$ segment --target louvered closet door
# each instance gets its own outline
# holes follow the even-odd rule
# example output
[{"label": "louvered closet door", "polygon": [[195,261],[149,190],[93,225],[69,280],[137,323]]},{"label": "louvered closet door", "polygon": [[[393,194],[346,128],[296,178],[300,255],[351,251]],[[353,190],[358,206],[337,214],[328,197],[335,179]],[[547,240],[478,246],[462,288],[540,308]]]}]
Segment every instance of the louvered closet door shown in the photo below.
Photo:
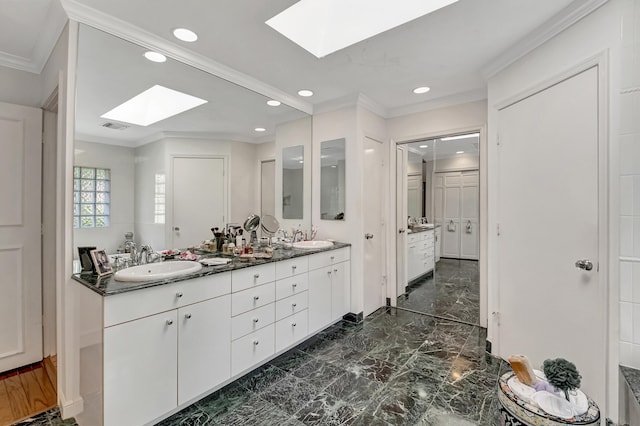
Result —
[{"label": "louvered closet door", "polygon": [[477,169],[476,171],[462,172],[461,175],[462,192],[461,203],[461,218],[460,241],[460,259],[468,259],[477,260],[479,252],[479,175]]},{"label": "louvered closet door", "polygon": [[444,182],[443,199],[443,227],[442,238],[443,242],[442,253],[442,257],[456,258],[460,258],[460,239],[461,199],[462,195],[461,186],[461,176],[459,172],[443,173]]}]

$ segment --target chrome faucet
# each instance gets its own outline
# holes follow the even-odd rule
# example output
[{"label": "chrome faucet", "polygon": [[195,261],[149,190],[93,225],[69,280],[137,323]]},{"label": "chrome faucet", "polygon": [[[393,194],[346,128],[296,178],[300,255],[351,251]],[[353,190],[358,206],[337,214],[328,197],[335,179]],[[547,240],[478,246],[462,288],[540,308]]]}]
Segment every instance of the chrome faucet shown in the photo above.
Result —
[{"label": "chrome faucet", "polygon": [[161,254],[157,253],[148,245],[143,245],[137,255],[137,264],[153,263],[161,260]]},{"label": "chrome faucet", "polygon": [[[293,235],[292,242],[295,243],[295,242],[304,240],[304,234],[301,229],[297,229],[294,233]],[[298,240],[298,233],[300,236],[300,240]]]}]

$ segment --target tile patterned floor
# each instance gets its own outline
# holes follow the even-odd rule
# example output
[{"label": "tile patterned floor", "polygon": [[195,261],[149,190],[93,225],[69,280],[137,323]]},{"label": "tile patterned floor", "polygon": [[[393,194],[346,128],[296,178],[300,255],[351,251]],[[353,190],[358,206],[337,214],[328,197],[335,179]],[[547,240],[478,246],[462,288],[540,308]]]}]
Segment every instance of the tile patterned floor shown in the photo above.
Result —
[{"label": "tile patterned floor", "polygon": [[509,367],[504,362],[485,353],[485,330],[474,326],[387,307],[374,313],[361,324],[339,323],[235,382],[160,423],[164,426],[191,425],[470,425],[494,425],[496,410],[496,395],[498,375]]},{"label": "tile patterned floor", "polygon": [[58,407],[52,409],[38,415],[29,418],[14,424],[17,426],[77,426],[77,422],[73,419],[62,420],[60,417],[60,413]]},{"label": "tile patterned floor", "polygon": [[477,261],[449,259],[442,258],[437,264],[434,274],[418,280],[410,285],[406,293],[398,298],[398,307],[436,316],[479,325],[479,274]]}]

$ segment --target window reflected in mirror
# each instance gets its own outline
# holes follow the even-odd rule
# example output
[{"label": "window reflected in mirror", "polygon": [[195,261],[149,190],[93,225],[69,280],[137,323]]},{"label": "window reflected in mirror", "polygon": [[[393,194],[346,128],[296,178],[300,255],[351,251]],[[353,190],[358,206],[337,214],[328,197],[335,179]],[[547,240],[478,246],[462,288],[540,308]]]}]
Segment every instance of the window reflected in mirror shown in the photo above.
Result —
[{"label": "window reflected in mirror", "polygon": [[283,184],[282,217],[285,219],[303,219],[304,184],[304,146],[300,145],[283,148],[282,158]]},{"label": "window reflected in mirror", "polygon": [[326,220],[345,220],[345,138],[335,140],[321,142],[321,200],[320,204],[321,212],[321,219]]}]

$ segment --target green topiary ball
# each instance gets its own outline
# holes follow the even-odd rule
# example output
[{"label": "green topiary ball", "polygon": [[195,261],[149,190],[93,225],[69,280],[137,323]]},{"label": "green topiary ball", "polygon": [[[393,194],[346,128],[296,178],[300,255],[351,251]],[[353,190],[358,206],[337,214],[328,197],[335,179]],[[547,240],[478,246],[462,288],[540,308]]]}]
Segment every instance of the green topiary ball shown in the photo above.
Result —
[{"label": "green topiary ball", "polygon": [[548,359],[544,361],[543,366],[544,373],[549,383],[557,389],[562,390],[565,394],[566,399],[569,400],[568,390],[579,389],[581,382],[581,377],[574,363],[562,358],[558,358],[556,359]]}]

